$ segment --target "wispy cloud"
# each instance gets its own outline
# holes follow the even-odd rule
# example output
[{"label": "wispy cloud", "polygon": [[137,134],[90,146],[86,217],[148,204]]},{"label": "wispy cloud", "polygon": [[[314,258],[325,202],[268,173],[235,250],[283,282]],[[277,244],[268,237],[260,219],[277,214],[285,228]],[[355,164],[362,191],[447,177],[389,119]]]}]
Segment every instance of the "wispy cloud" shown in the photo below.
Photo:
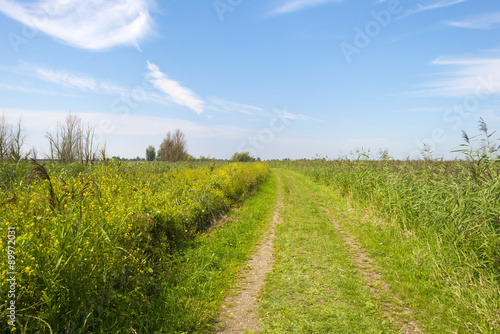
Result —
[{"label": "wispy cloud", "polygon": [[110,1],[94,0],[68,0],[64,1],[56,0],[40,0],[35,3],[28,4],[19,1],[5,0],[0,0],[0,11],[6,15],[30,27],[41,31],[53,37],[76,47],[92,50],[100,50],[122,45],[132,45],[138,47],[138,42],[147,36],[152,30],[152,21],[149,11],[151,0],[114,0]]},{"label": "wispy cloud", "polygon": [[[121,86],[108,81],[101,81],[93,77],[86,74],[76,73],[64,70],[42,67],[25,62],[19,62],[19,66],[12,68],[0,67],[0,71],[4,71],[54,84],[62,88],[58,90],[49,90],[32,87],[24,85],[0,82],[0,88],[21,92],[45,95],[64,95],[73,94],[76,92],[80,92],[131,98],[138,102],[146,101],[164,104],[169,104],[173,102],[170,99],[155,91],[149,90],[144,87],[137,87],[132,89]],[[35,80],[30,80],[30,84],[35,84]]]},{"label": "wispy cloud", "polygon": [[263,109],[255,106],[229,101],[224,100],[217,98],[208,99],[210,103],[208,108],[213,110],[231,113],[240,113],[250,115],[260,114],[265,113]]},{"label": "wispy cloud", "polygon": [[295,114],[290,112],[285,109],[282,109],[278,110],[274,110],[279,114],[281,114],[284,118],[294,120],[304,120],[308,121],[311,120],[318,121],[322,122],[322,120],[299,114]]},{"label": "wispy cloud", "polygon": [[147,74],[149,81],[154,87],[168,96],[174,103],[185,106],[200,114],[204,112],[204,102],[189,89],[180,85],[179,83],[171,79],[165,74],[161,72],[158,66],[149,62],[147,64],[149,72]]},{"label": "wispy cloud", "polygon": [[59,92],[56,92],[52,90],[47,90],[29,87],[25,85],[23,85],[4,83],[0,82],[0,89],[18,92],[34,94],[46,95],[63,96],[68,95],[63,93]]},{"label": "wispy cloud", "polygon": [[328,3],[337,2],[341,2],[344,0],[289,0],[284,3],[267,14],[270,16],[280,15],[298,11],[313,7],[314,7]]},{"label": "wispy cloud", "polygon": [[447,7],[461,3],[467,1],[465,0],[441,0],[436,2],[435,2],[424,5],[422,4],[418,4],[417,8],[411,9],[406,10],[398,19],[400,19],[416,14],[426,11],[442,8]]},{"label": "wispy cloud", "polygon": [[33,66],[34,73],[42,80],[50,82],[67,87],[77,88],[83,91],[95,91],[97,84],[95,79],[89,76],[85,75],[80,75],[67,72],[56,71]]},{"label": "wispy cloud", "polygon": [[472,95],[480,92],[480,94],[500,94],[500,58],[438,58],[431,63],[438,66],[447,66],[451,69],[442,75],[440,79],[420,85],[425,88],[415,92],[411,95],[428,96],[451,96],[451,97]]},{"label": "wispy cloud", "polygon": [[473,16],[467,19],[459,21],[446,21],[445,23],[451,26],[463,28],[476,29],[487,30],[496,28],[500,27],[500,12],[495,12],[493,13],[486,13],[478,15]]}]

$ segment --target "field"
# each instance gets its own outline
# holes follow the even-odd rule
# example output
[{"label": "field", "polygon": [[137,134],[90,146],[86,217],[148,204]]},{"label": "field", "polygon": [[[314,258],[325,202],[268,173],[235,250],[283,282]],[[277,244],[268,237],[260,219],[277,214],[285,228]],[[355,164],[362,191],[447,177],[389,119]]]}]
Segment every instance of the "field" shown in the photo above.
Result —
[{"label": "field", "polygon": [[[373,290],[364,293],[373,297],[351,296],[360,299],[359,306],[344,312],[344,316],[357,314],[369,299],[378,312],[392,314],[396,308],[404,306],[412,310],[423,332],[496,333],[500,331],[500,215],[498,202],[500,191],[499,175],[500,169],[496,163],[485,163],[480,173],[474,174],[476,167],[469,162],[402,161],[297,161],[275,164],[295,173],[283,172],[289,180],[290,204],[285,213],[285,225],[292,224],[282,234],[295,238],[294,243],[284,239],[283,245],[287,250],[280,254],[289,267],[280,274],[305,271],[309,274],[318,272],[316,268],[298,269],[299,259],[304,253],[295,256],[299,244],[311,248],[304,262],[313,267],[312,258],[322,267],[329,263],[351,274],[347,283],[338,282],[332,290],[347,286],[352,295],[357,275]],[[350,332],[376,332],[381,319],[368,319],[370,325],[363,328],[360,321],[372,312],[365,309],[352,324]],[[332,240],[337,240],[329,251],[322,251],[317,238],[310,244],[311,235],[322,236],[332,232]],[[376,264],[375,276],[380,275],[383,279],[372,284],[373,269],[366,269],[366,263],[356,264],[361,253],[367,262]],[[282,282],[267,288],[273,291],[266,296],[272,300],[279,297],[275,290],[289,285]],[[397,312],[388,319],[393,323],[404,323],[406,315]],[[341,252],[336,257],[321,261],[321,257]],[[334,250],[337,244],[348,245],[346,250]],[[387,301],[386,291],[395,292],[397,297],[392,297]],[[327,220],[318,214],[318,210],[326,212]],[[332,328],[316,332],[336,332]],[[330,296],[339,305],[338,296]],[[312,223],[316,218],[321,229]],[[382,332],[390,332],[389,327],[383,328]],[[293,305],[292,301],[282,302],[287,305]],[[307,313],[296,309],[295,314]],[[352,298],[348,304],[357,304]],[[331,279],[339,279],[336,273]],[[286,295],[298,293],[288,291]],[[312,333],[316,330],[303,330]]]},{"label": "field", "polygon": [[[131,328],[146,329],[160,317],[168,323],[167,308],[179,306],[157,302],[169,292],[164,288],[178,278],[172,267],[177,259],[176,254],[187,247],[188,242],[210,227],[210,223],[254,191],[266,177],[269,168],[264,164],[206,164],[194,167],[163,164],[124,164],[115,161],[87,166],[78,164],[68,165],[29,163],[20,163],[16,166],[6,164],[2,166],[0,243],[2,254],[10,253],[12,262],[0,261],[1,277],[11,277],[6,272],[16,272],[15,285],[17,328],[22,332],[86,333],[91,332],[130,332]],[[9,282],[3,278],[0,284],[3,298],[0,312],[7,314]],[[6,317],[2,316],[2,327],[7,331]]]},{"label": "field", "polygon": [[[226,297],[241,294],[241,279],[251,276],[252,270],[247,261],[264,247],[263,237],[272,224],[273,243],[268,270],[257,302],[259,331],[268,333],[500,333],[500,168],[497,157],[471,150],[468,161],[412,160],[407,161],[358,159],[278,161],[267,163],[126,163],[115,161],[90,165],[42,163],[3,164],[0,199],[2,218],[0,228],[3,259],[0,265],[3,278],[15,269],[16,332],[29,333],[209,333],[224,331],[220,318],[232,316],[221,311],[235,307]],[[9,312],[9,298],[4,298],[0,309],[4,322]],[[3,279],[0,283],[2,297],[11,291],[11,282]],[[249,305],[243,304],[240,314],[249,317]]]}]

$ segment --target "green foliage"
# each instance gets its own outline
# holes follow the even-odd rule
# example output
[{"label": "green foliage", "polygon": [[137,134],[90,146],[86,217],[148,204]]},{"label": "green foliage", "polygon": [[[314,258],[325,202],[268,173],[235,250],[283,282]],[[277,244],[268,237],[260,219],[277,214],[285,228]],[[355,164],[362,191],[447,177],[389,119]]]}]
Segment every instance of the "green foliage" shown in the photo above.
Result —
[{"label": "green foliage", "polygon": [[154,161],[156,157],[156,151],[154,146],[151,145],[147,147],[146,152],[146,160],[149,161]]},{"label": "green foliage", "polygon": [[[160,328],[172,320],[166,320],[164,301],[155,299],[164,288],[167,280],[175,280],[179,273],[171,272],[173,258],[195,237],[209,226],[211,220],[228,210],[232,205],[254,191],[267,175],[268,167],[264,164],[224,164],[191,168],[181,165],[126,163],[118,160],[105,163],[90,165],[75,164],[19,165],[1,165],[0,172],[5,178],[0,188],[0,209],[2,213],[0,224],[0,235],[7,235],[8,226],[16,226],[16,257],[18,308],[24,316],[16,318],[21,333],[47,333],[47,323],[54,333],[108,333],[129,332],[133,328],[140,332],[148,332],[141,328]],[[0,268],[1,277],[6,277],[7,261],[1,261]],[[1,300],[0,313],[6,313],[7,301]],[[6,238],[0,238],[0,248],[5,254]],[[6,291],[7,281],[1,280],[0,291]],[[164,320],[160,323],[154,323],[160,317]],[[152,316],[151,322],[144,318]]]},{"label": "green foliage", "polygon": [[235,162],[252,162],[256,160],[253,156],[251,156],[249,152],[235,152],[232,156],[230,160],[230,161]]},{"label": "green foliage", "polygon": [[[466,142],[457,151],[465,154],[468,160],[446,161],[436,161],[431,159],[416,161],[378,161],[358,159],[352,161],[347,159],[332,161],[321,160],[309,161],[283,162],[277,165],[298,171],[317,181],[338,189],[341,193],[373,209],[381,217],[398,225],[427,244],[432,258],[431,276],[443,289],[456,296],[460,306],[481,317],[485,323],[480,325],[481,331],[487,332],[493,328],[500,329],[497,319],[500,315],[498,309],[488,305],[500,305],[500,208],[498,204],[500,193],[500,167],[496,141],[481,119],[480,126],[481,136],[470,138],[464,135]],[[469,331],[477,331],[479,327],[467,327]]]},{"label": "green foliage", "polygon": [[158,153],[158,160],[173,162],[184,161],[189,160],[190,155],[188,155],[187,150],[187,146],[185,136],[180,129],[176,129],[173,133],[169,131],[160,146]]},{"label": "green foliage", "polygon": [[276,262],[267,277],[267,283],[264,288],[262,308],[260,314],[263,319],[262,333],[393,333],[397,332],[376,306],[376,302],[367,288],[361,274],[355,270],[355,264],[348,254],[348,248],[338,230],[320,208],[316,200],[311,195],[308,185],[300,179],[304,176],[282,169],[279,173],[282,177],[285,187],[283,220],[277,227],[274,245]]}]

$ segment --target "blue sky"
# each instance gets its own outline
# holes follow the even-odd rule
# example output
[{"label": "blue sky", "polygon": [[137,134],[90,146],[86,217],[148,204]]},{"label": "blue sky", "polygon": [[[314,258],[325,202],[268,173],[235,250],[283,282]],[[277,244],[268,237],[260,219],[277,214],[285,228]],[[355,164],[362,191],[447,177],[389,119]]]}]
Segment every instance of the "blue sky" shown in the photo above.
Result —
[{"label": "blue sky", "polygon": [[159,146],[167,131],[181,128],[187,137],[188,150],[192,155],[228,158],[236,151],[248,151],[260,158],[309,158],[319,155],[334,158],[360,148],[386,149],[396,158],[417,157],[425,142],[438,154],[453,157],[448,153],[461,143],[461,129],[476,135],[478,121],[482,116],[492,130],[500,128],[500,2],[489,0],[343,0],[208,0],[204,1],[94,0],[51,0],[29,1],[0,0],[0,110],[12,124],[21,116],[27,136],[27,148],[34,146],[41,152],[47,152],[46,133],[53,131],[70,111],[95,125],[101,142],[106,142],[109,155],[128,157],[144,156],[147,145]]}]

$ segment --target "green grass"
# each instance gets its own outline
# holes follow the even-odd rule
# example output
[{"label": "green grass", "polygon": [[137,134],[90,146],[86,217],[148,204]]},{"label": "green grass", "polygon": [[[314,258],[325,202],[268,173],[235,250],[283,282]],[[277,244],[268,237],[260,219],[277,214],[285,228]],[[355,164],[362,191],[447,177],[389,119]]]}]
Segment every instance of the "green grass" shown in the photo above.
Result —
[{"label": "green grass", "polygon": [[[431,333],[500,333],[498,320],[500,316],[500,291],[495,267],[490,266],[487,257],[476,255],[498,240],[498,235],[487,225],[496,221],[484,212],[496,215],[497,208],[489,195],[497,185],[493,182],[489,184],[484,181],[485,188],[478,187],[479,192],[471,192],[477,185],[469,183],[465,174],[456,183],[446,178],[445,169],[459,168],[467,163],[407,162],[300,162],[290,166],[308,176],[287,176],[291,181],[289,197],[302,198],[294,202],[291,198],[284,226],[289,226],[293,238],[285,248],[291,252],[297,251],[302,243],[309,244],[308,235],[316,235],[308,226],[317,219],[316,209],[309,198],[314,199],[320,207],[327,208],[343,230],[347,231],[377,263],[378,269],[393,292],[408,306],[412,308],[422,330]],[[484,249],[469,248],[482,233],[489,233],[489,238],[483,239]],[[391,307],[376,297],[372,302],[382,311]],[[303,261],[309,266],[316,261],[311,250],[307,255],[311,262]],[[461,230],[471,221],[478,222],[466,230]],[[359,332],[356,327],[344,331],[348,333]],[[448,196],[456,196],[456,202],[448,201]],[[306,185],[300,188],[294,178]],[[448,193],[450,188],[457,189],[455,194]],[[332,233],[324,226],[324,234]],[[469,241],[461,235],[468,233]],[[289,230],[279,230],[288,235]],[[322,255],[317,249],[314,255]],[[286,253],[279,248],[279,254]],[[310,273],[313,268],[304,271]],[[469,207],[466,211],[459,210]]]},{"label": "green grass", "polygon": [[[271,209],[274,187],[271,178],[256,198],[266,197],[264,202],[252,202],[238,213],[242,218],[220,228],[226,232],[210,231],[212,237],[203,239],[204,233],[212,220],[251,196],[268,175],[268,166],[262,163],[240,164],[204,164],[193,166],[158,164],[133,164],[113,162],[90,165],[44,163],[45,167],[38,164],[0,162],[0,236],[0,250],[6,255],[7,228],[16,227],[16,307],[19,315],[16,319],[16,333],[130,333],[134,330],[140,333],[171,333],[175,331],[202,331],[209,328],[211,319],[206,314],[214,309],[237,264],[248,252],[266,220],[266,210]],[[4,320],[7,307],[7,281],[3,279],[0,283],[0,314]],[[5,277],[8,270],[6,256],[0,263],[0,273]],[[10,332],[11,327],[1,320],[0,333]]]},{"label": "green grass", "polygon": [[236,214],[236,219],[193,240],[184,251],[175,255],[172,259],[170,268],[165,268],[166,279],[158,296],[150,301],[162,309],[162,313],[157,313],[153,315],[145,315],[142,325],[136,328],[137,332],[152,333],[203,333],[212,331],[223,300],[228,290],[234,283],[243,264],[249,257],[271,221],[276,201],[277,177],[272,172],[269,177],[259,189],[257,195],[246,200],[243,206],[238,210],[229,214]]},{"label": "green grass", "polygon": [[394,325],[377,307],[376,303],[356,266],[349,256],[347,248],[339,234],[324,212],[310,196],[303,180],[290,171],[280,170],[285,188],[283,221],[277,228],[274,244],[276,263],[267,278],[267,283],[262,294],[263,302],[260,313],[263,318],[262,333],[392,333],[397,331]]}]

